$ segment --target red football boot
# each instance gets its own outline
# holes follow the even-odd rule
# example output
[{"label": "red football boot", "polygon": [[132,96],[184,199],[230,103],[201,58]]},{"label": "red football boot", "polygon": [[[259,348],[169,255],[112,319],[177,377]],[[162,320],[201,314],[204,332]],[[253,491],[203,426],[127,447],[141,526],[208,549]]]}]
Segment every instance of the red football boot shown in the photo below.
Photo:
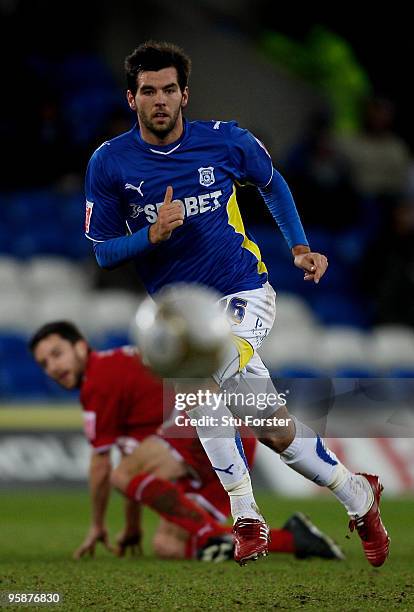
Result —
[{"label": "red football boot", "polygon": [[265,557],[268,553],[268,544],[270,540],[270,534],[269,529],[266,523],[257,519],[247,518],[238,518],[233,528],[235,544],[234,555],[234,560],[242,566],[249,561],[257,560],[261,556]]},{"label": "red football boot", "polygon": [[374,500],[370,509],[364,516],[353,519],[349,522],[349,527],[351,532],[356,529],[362,541],[362,545],[367,559],[370,564],[376,567],[382,566],[388,555],[389,551],[390,539],[381,519],[379,507],[380,499],[383,487],[379,480],[378,476],[369,474],[361,473],[360,475],[367,479],[373,492]]}]

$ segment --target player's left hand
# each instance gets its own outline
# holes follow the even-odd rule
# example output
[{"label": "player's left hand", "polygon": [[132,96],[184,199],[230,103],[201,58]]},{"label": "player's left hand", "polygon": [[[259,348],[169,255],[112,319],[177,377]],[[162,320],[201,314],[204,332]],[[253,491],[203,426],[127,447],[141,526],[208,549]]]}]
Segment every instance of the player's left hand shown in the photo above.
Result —
[{"label": "player's left hand", "polygon": [[294,257],[294,265],[305,271],[304,280],[307,281],[314,281],[317,285],[325,273],[328,266],[328,262],[327,257],[319,253],[308,252],[299,254]]},{"label": "player's left hand", "polygon": [[120,557],[124,557],[129,549],[131,556],[142,555],[142,544],[141,546],[142,535],[141,531],[132,532],[128,532],[124,530],[116,536],[116,546],[114,549],[116,556]]},{"label": "player's left hand", "polygon": [[79,548],[75,550],[73,554],[73,558],[77,560],[89,553],[92,558],[94,556],[96,544],[99,542],[103,543],[106,549],[111,552],[115,551],[109,542],[109,537],[106,529],[97,527],[93,525],[90,529],[85,539]]}]

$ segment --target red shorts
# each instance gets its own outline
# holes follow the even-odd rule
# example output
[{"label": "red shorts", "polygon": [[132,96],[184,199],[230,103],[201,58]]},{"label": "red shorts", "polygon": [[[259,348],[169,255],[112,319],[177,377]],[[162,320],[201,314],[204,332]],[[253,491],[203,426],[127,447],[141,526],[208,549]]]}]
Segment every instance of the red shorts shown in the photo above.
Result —
[{"label": "red shorts", "polygon": [[[171,452],[180,460],[185,462],[193,473],[195,478],[188,477],[180,479],[179,484],[187,495],[208,511],[219,521],[224,522],[230,514],[230,506],[228,494],[222,486],[207,457],[194,429],[194,437],[176,438],[170,436],[175,432],[174,426],[166,429],[157,435],[171,448]],[[257,441],[250,430],[241,431],[244,452],[247,462],[250,468],[252,468]]]}]

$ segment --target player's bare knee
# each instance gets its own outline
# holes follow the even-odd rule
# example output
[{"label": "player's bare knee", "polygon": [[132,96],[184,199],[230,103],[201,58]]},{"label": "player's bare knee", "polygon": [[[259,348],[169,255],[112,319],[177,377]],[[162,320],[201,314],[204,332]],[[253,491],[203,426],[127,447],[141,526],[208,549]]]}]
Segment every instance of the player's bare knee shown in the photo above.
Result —
[{"label": "player's bare knee", "polygon": [[156,533],[153,539],[153,550],[156,556],[165,559],[179,559],[185,557],[185,546],[183,542],[176,538],[162,534]]},{"label": "player's bare knee", "polygon": [[111,473],[110,480],[111,486],[121,491],[124,491],[128,484],[129,480],[128,474],[122,469],[123,468],[119,466],[113,469]]},{"label": "player's bare knee", "polygon": [[294,422],[289,413],[286,407],[280,407],[273,415],[270,419],[273,423],[267,427],[262,427],[257,433],[258,438],[262,443],[278,453],[283,452],[292,442],[295,436],[295,427]]}]

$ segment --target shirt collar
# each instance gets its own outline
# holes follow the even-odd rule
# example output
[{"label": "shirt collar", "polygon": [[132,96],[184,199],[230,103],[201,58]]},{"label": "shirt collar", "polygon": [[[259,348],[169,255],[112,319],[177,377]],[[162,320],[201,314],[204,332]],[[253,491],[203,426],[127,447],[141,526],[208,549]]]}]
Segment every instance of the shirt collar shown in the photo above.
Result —
[{"label": "shirt collar", "polygon": [[175,141],[167,145],[154,145],[147,142],[143,139],[140,132],[138,123],[136,123],[133,129],[135,133],[137,141],[142,147],[151,152],[161,156],[166,156],[170,154],[179,149],[181,145],[186,138],[188,134],[189,130],[189,125],[187,120],[183,117],[183,131],[180,137]]}]

